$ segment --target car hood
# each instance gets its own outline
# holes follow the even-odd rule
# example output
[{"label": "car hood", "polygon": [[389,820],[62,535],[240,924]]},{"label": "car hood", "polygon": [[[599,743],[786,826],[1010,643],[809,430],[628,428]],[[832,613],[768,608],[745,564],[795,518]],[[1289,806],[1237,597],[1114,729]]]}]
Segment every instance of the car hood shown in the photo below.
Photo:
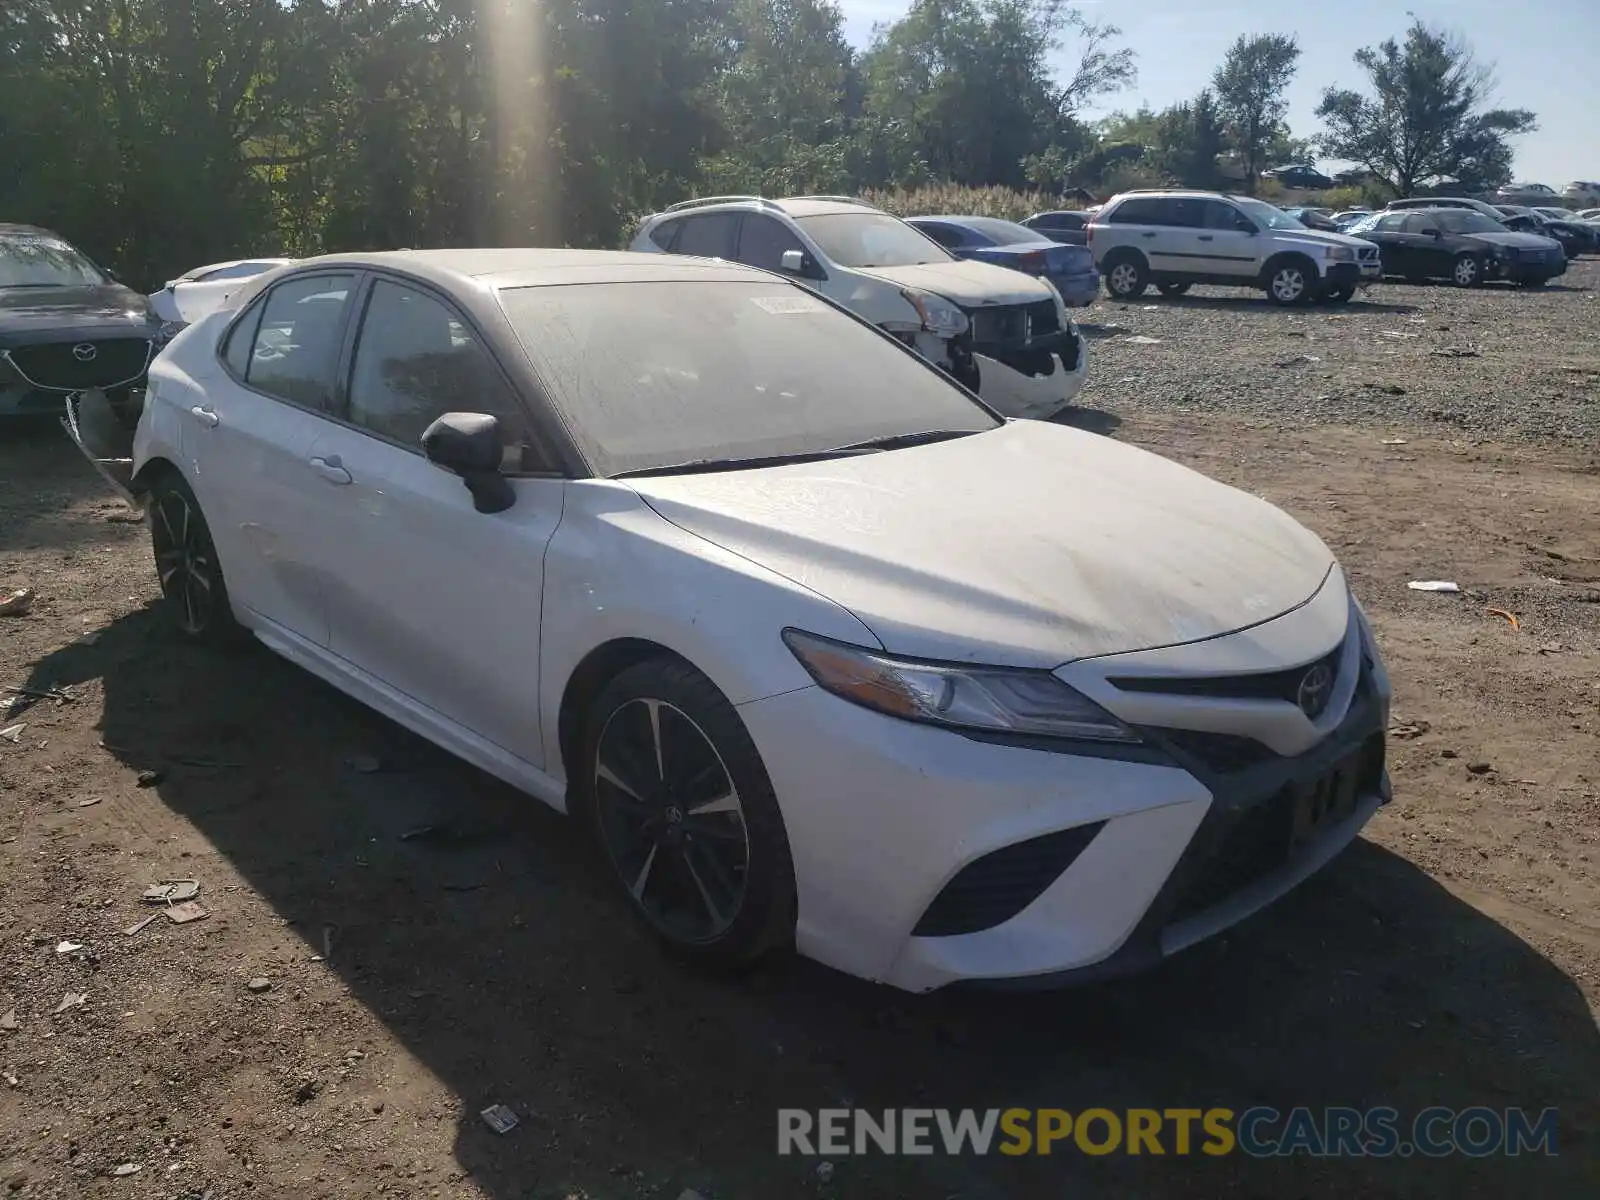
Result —
[{"label": "car hood", "polygon": [[1320,246],[1340,246],[1356,249],[1373,244],[1361,237],[1332,231],[1306,229],[1304,230],[1282,230],[1274,231],[1274,236],[1280,241],[1291,241]]},{"label": "car hood", "polygon": [[1464,235],[1478,241],[1500,246],[1519,248],[1536,248],[1545,249],[1560,245],[1555,240],[1541,235],[1507,230],[1503,232],[1476,232]]},{"label": "car hood", "polygon": [[860,272],[901,286],[925,290],[942,296],[964,307],[975,308],[990,305],[1026,304],[1054,298],[1046,285],[1011,269],[977,261],[958,260],[950,262],[897,267],[859,268]]},{"label": "car hood", "polygon": [[152,311],[146,297],[119,284],[95,286],[38,288],[0,288],[0,348],[44,341],[78,340],[89,337],[151,335],[161,324]]},{"label": "car hood", "polygon": [[1302,604],[1320,588],[1335,560],[1320,539],[1270,504],[1155,455],[1098,435],[1043,422],[1015,421],[989,432],[924,446],[812,463],[733,472],[639,478],[627,480],[659,515],[689,532],[788,577],[855,613],[891,654],[1049,669],[1073,659],[1205,639],[1260,623]]}]

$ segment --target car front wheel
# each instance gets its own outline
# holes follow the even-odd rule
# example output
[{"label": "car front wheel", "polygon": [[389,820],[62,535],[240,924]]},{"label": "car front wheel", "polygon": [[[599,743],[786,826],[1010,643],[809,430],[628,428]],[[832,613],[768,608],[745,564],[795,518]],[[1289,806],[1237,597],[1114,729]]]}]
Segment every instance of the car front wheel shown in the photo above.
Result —
[{"label": "car front wheel", "polygon": [[1483,274],[1482,262],[1478,257],[1470,254],[1464,254],[1457,257],[1452,267],[1452,280],[1457,286],[1466,287],[1476,286],[1482,282]]},{"label": "car front wheel", "polygon": [[165,603],[180,632],[198,641],[224,643],[237,639],[242,631],[234,620],[224,578],[208,526],[192,491],[175,471],[159,475],[150,488],[149,517],[156,568]]},{"label": "car front wheel", "polygon": [[1282,306],[1303,304],[1311,298],[1313,287],[1313,276],[1311,270],[1304,264],[1292,260],[1277,264],[1272,268],[1267,280],[1267,293],[1273,303]]},{"label": "car front wheel", "polygon": [[680,660],[659,657],[628,667],[600,692],[590,710],[579,771],[590,822],[614,879],[633,912],[675,951],[711,966],[733,967],[748,964],[769,949],[792,943],[795,915],[795,883],[786,832],[770,781],[756,748],[733,706],[703,674]]}]

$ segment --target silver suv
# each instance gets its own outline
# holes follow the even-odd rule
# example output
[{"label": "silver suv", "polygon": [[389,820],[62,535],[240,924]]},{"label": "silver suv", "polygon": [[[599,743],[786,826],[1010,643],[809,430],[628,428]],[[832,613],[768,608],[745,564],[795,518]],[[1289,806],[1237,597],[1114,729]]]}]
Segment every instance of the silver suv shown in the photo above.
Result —
[{"label": "silver suv", "polygon": [[1182,295],[1193,284],[1262,288],[1275,304],[1290,305],[1319,301],[1348,302],[1359,285],[1381,279],[1381,261],[1376,245],[1345,234],[1311,230],[1279,208],[1250,197],[1202,191],[1154,190],[1119,193],[1101,208],[1088,227],[1088,242],[1111,296],[1125,301],[1139,297],[1152,282],[1164,296]]}]

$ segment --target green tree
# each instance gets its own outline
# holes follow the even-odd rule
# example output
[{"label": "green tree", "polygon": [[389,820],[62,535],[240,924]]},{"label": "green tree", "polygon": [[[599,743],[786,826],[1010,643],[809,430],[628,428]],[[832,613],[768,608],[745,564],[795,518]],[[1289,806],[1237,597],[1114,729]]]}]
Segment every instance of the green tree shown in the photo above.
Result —
[{"label": "green tree", "polygon": [[1510,178],[1512,159],[1508,138],[1536,129],[1535,115],[1527,110],[1488,108],[1494,92],[1493,68],[1478,62],[1470,47],[1459,38],[1415,20],[1401,44],[1392,39],[1357,51],[1353,59],[1368,77],[1369,93],[1333,87],[1325,89],[1317,112],[1326,125],[1318,144],[1326,154],[1358,163],[1382,178],[1401,196],[1411,196],[1421,182],[1432,177],[1455,178],[1468,188],[1487,189],[1503,184]]},{"label": "green tree", "polygon": [[1212,78],[1217,104],[1230,128],[1231,136],[1244,168],[1246,190],[1255,190],[1269,141],[1279,132],[1288,107],[1284,94],[1295,73],[1300,52],[1296,39],[1288,34],[1241,35],[1232,45]]}]

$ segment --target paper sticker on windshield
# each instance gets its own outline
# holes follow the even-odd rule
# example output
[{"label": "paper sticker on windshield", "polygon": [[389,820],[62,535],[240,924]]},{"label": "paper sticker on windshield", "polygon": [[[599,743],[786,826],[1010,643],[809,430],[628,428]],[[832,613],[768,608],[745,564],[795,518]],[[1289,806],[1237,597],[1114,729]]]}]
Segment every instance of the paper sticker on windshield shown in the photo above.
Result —
[{"label": "paper sticker on windshield", "polygon": [[825,310],[827,306],[816,298],[803,295],[773,296],[752,297],[753,303],[770,313],[776,315],[790,315],[820,312]]}]

